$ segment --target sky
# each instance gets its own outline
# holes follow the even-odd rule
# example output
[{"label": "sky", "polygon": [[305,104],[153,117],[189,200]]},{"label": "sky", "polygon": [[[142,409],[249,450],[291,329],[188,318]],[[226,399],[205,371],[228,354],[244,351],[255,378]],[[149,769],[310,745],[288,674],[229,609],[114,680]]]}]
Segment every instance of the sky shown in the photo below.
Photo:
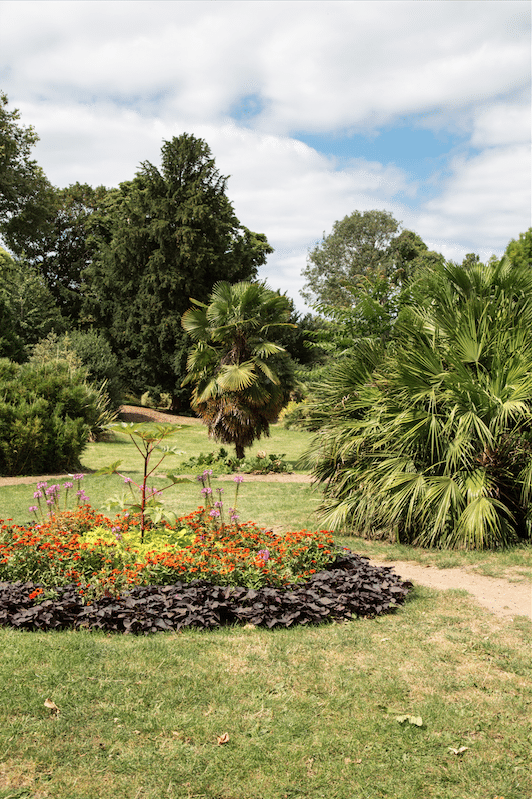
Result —
[{"label": "sky", "polygon": [[520,0],[148,0],[0,0],[0,89],[9,95],[9,108],[19,108],[23,125],[33,125],[40,138],[33,154],[53,184],[62,187],[78,181],[111,187],[133,178],[142,161],[159,165],[162,142],[186,132],[207,141],[221,173],[228,176],[227,194],[242,225],[265,234],[275,250],[258,274],[271,288],[288,293],[300,311],[308,310],[300,294],[308,253],[339,220],[355,211],[385,210],[447,258],[459,261],[469,252],[501,255],[509,241],[531,226],[530,155],[531,3]]}]

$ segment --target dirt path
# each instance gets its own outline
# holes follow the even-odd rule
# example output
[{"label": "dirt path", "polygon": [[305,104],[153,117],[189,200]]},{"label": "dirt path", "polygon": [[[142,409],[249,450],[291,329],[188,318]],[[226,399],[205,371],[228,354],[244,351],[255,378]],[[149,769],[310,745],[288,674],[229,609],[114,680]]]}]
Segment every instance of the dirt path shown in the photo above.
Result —
[{"label": "dirt path", "polygon": [[[408,561],[391,561],[383,563],[370,561],[379,566],[392,566],[395,572],[406,580],[439,590],[460,589],[468,591],[477,602],[495,614],[506,617],[520,615],[532,618],[532,586],[527,583],[512,583],[506,580],[493,578],[475,574],[468,570],[460,568],[440,569],[433,567],[427,567]],[[176,424],[202,424],[200,419],[192,417],[184,417],[157,411],[147,408],[139,408],[132,406],[122,406],[121,417],[126,422],[170,422]],[[246,475],[245,480],[251,482],[310,482],[309,475],[289,474],[274,474],[272,475]],[[66,474],[25,477],[0,477],[0,487],[18,484],[34,484],[40,481],[57,481],[65,478]],[[233,480],[233,475],[227,475],[226,479]]]},{"label": "dirt path", "polygon": [[520,615],[532,618],[532,586],[528,583],[512,583],[506,580],[474,574],[469,570],[458,568],[439,569],[434,567],[428,567],[408,561],[400,561],[378,562],[371,560],[373,564],[379,566],[392,566],[395,572],[403,578],[417,584],[441,590],[456,589],[463,589],[472,595],[478,603],[498,615],[509,617]]}]

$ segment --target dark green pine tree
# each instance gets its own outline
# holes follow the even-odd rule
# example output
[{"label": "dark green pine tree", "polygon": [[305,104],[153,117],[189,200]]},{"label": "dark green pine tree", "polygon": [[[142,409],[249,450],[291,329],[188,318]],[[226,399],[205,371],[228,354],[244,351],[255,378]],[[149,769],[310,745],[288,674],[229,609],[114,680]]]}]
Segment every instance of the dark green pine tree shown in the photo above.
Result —
[{"label": "dark green pine tree", "polygon": [[188,400],[189,390],[180,387],[186,373],[187,350],[190,344],[181,325],[181,315],[189,306],[189,297],[206,300],[217,280],[235,282],[256,278],[257,270],[272,250],[263,234],[255,234],[241,226],[226,195],[226,177],[221,176],[206,142],[187,133],[163,143],[160,169],[145,161],[136,177],[109,194],[103,208],[93,216],[93,232],[99,243],[99,255],[85,273],[87,288],[87,310],[95,323],[107,331],[114,350],[120,357],[123,381],[134,391],[169,392],[175,409]]}]

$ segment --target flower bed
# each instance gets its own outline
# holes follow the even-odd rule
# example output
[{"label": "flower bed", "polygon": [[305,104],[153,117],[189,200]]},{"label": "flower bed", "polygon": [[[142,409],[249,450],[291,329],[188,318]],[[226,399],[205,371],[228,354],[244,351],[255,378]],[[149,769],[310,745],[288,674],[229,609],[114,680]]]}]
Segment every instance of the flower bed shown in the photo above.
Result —
[{"label": "flower bed", "polygon": [[42,523],[23,526],[0,523],[0,624],[30,629],[88,628],[140,633],[180,629],[185,626],[212,628],[223,624],[248,623],[270,627],[348,619],[354,616],[373,616],[393,610],[405,600],[410,586],[386,568],[372,567],[367,560],[346,550],[338,551],[329,531],[310,532],[305,530],[277,535],[250,522],[240,524],[235,512],[229,525],[222,523],[212,504],[178,520],[174,526],[164,523],[139,526],[138,515],[124,511],[111,520],[85,504],[73,511],[51,513]]},{"label": "flower bed", "polygon": [[33,581],[50,588],[74,583],[81,592],[117,594],[137,585],[163,585],[203,578],[214,584],[255,588],[266,586],[281,587],[306,580],[334,559],[334,544],[331,533],[302,531],[277,535],[252,523],[219,525],[202,508],[179,520],[175,527],[165,524],[145,529],[140,539],[135,515],[123,512],[112,521],[86,505],[72,511],[51,516],[45,522],[25,527],[3,524],[0,545],[0,581]]}]

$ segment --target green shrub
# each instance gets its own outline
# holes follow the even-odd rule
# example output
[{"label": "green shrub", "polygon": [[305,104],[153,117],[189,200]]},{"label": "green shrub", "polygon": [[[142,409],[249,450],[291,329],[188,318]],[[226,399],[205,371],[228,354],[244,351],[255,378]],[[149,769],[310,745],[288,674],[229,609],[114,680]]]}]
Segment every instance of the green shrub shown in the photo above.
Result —
[{"label": "green shrub", "polygon": [[213,472],[217,474],[229,474],[237,471],[242,473],[253,474],[285,473],[289,471],[289,466],[285,459],[285,454],[278,455],[273,453],[269,454],[263,451],[258,451],[255,456],[249,455],[239,460],[222,446],[218,452],[201,453],[197,456],[193,456],[179,465],[179,470],[185,471],[194,470],[208,466],[213,468]]},{"label": "green shrub", "polygon": [[170,394],[164,392],[162,393],[150,391],[148,390],[142,394],[140,402],[141,406],[153,409],[159,409],[166,410],[170,409],[172,402],[172,398]]},{"label": "green shrub", "polygon": [[17,364],[1,358],[0,363],[0,475],[40,474],[79,468],[79,456],[89,440],[91,428],[97,424],[101,410],[98,406],[99,392],[86,383],[84,372],[72,369],[68,362],[63,360],[40,364],[35,363]]},{"label": "green shrub", "polygon": [[315,429],[311,427],[309,400],[306,398],[300,401],[291,401],[281,412],[279,416],[279,420],[286,429]]},{"label": "green shrub", "polygon": [[[29,362],[35,365],[53,364],[60,360],[68,364],[70,372],[77,371],[84,381],[91,384],[96,396],[96,408],[91,425],[90,436],[91,441],[105,440],[108,435],[107,426],[116,421],[121,400],[120,385],[116,378],[118,367],[116,359],[100,333],[92,331],[88,333],[78,333],[66,334],[59,339],[55,333],[51,333],[34,346]],[[93,350],[92,356],[88,353]]]},{"label": "green shrub", "polygon": [[73,331],[65,337],[87,371],[88,380],[98,386],[105,385],[105,389],[113,409],[118,409],[122,401],[122,385],[119,375],[119,362],[104,334],[100,331],[95,330]]}]

